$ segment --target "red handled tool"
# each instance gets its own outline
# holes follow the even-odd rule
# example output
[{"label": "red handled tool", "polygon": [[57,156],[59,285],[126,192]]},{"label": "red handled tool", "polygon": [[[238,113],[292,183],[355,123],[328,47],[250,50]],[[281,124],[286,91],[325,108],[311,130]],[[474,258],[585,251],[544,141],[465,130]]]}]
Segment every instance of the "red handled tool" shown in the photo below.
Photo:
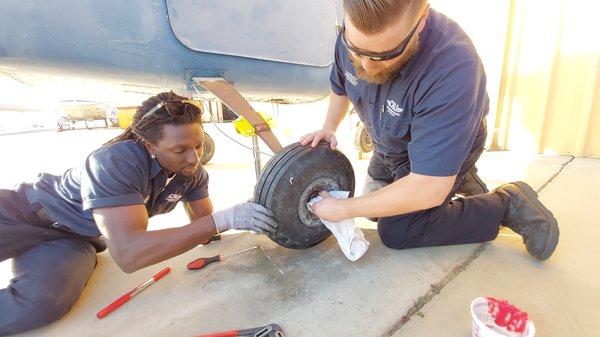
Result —
[{"label": "red handled tool", "polygon": [[187,270],[196,270],[201,269],[210,264],[214,262],[219,262],[223,260],[248,251],[253,250],[258,248],[257,245],[231,254],[223,255],[225,256],[218,255],[210,257],[202,257],[194,260],[187,265]]},{"label": "red handled tool", "polygon": [[168,267],[166,267],[145,282],[123,295],[113,302],[101,310],[97,314],[97,316],[100,320],[106,316],[127,302],[142,291],[166,275],[172,270]]},{"label": "red handled tool", "polygon": [[195,336],[196,337],[285,337],[283,331],[279,325],[275,324],[271,324],[269,325],[263,326],[255,328],[242,330],[234,330],[223,332],[207,334]]}]

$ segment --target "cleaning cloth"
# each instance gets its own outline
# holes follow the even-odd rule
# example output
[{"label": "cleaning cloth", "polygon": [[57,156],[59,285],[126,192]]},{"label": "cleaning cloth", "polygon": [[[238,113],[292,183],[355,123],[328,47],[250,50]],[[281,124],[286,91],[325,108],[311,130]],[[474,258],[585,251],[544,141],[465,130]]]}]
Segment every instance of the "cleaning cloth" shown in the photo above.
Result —
[{"label": "cleaning cloth", "polygon": [[[351,261],[355,261],[362,257],[367,250],[370,243],[366,239],[361,229],[354,226],[354,219],[346,219],[335,223],[327,221],[321,219],[321,221],[333,234],[336,238],[341,249],[345,256]],[[341,199],[348,198],[349,192],[347,191],[333,191],[328,192],[330,196]],[[314,204],[322,200],[324,198],[317,196],[308,202],[309,209]]]}]

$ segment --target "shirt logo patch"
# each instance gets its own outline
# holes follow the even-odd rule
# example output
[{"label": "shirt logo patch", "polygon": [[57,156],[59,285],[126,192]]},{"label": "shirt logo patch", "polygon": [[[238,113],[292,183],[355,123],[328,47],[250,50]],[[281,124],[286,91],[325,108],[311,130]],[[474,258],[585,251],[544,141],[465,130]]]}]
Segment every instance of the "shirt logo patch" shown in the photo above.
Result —
[{"label": "shirt logo patch", "polygon": [[402,113],[404,109],[399,106],[395,101],[391,100],[387,100],[387,103],[386,112],[392,116],[393,117],[398,117]]},{"label": "shirt logo patch", "polygon": [[178,194],[170,194],[164,199],[168,202],[178,202],[182,197],[182,195]]},{"label": "shirt logo patch", "polygon": [[352,74],[347,71],[346,70],[345,75],[346,79],[354,86],[357,86],[357,78]]}]

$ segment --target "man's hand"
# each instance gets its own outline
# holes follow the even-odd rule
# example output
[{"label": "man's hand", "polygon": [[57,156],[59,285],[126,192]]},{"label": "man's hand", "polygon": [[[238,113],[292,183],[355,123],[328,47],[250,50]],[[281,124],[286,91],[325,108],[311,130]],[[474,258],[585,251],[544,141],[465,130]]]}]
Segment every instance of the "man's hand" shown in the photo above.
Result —
[{"label": "man's hand", "polygon": [[323,140],[329,143],[332,150],[335,150],[337,145],[337,140],[334,132],[329,131],[324,129],[322,130],[316,131],[303,136],[300,138],[300,142],[302,145],[306,145],[310,144],[311,147],[316,147],[321,140]]},{"label": "man's hand", "polygon": [[212,215],[217,232],[222,232],[229,229],[244,230],[248,230],[259,233],[265,234],[274,232],[278,225],[272,212],[261,205],[249,202],[239,204],[227,209],[213,213]]},{"label": "man's hand", "polygon": [[343,205],[346,199],[339,199],[332,197],[325,190],[318,195],[324,199],[312,205],[310,209],[316,216],[323,220],[331,222],[339,222],[348,218],[348,217],[345,213]]}]

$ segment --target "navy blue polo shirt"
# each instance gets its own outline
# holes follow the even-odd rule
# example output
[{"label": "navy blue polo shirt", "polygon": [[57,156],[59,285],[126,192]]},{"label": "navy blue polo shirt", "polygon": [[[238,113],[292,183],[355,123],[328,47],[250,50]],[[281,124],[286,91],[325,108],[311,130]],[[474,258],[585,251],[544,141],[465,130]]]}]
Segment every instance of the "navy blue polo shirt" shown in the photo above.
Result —
[{"label": "navy blue polo shirt", "polygon": [[456,23],[438,12],[430,9],[426,24],[420,35],[420,47],[404,67],[384,84],[371,84],[357,77],[348,52],[338,36],[335,49],[335,59],[330,78],[332,91],[339,95],[347,95],[372,138],[377,153],[399,159],[395,162],[409,161],[411,173],[434,176],[449,176],[456,175],[471,149],[483,145],[474,142],[485,142],[485,130],[480,125],[489,108],[489,101],[486,91],[486,78],[482,64],[470,39]]},{"label": "navy blue polo shirt", "polygon": [[192,201],[208,197],[208,174],[201,166],[195,177],[187,178],[176,175],[170,180],[156,159],[151,158],[148,152],[140,142],[127,140],[102,147],[91,153],[82,165],[68,170],[60,176],[44,173],[40,174],[38,179],[26,192],[29,202],[39,202],[47,211],[51,219],[72,232],[86,236],[100,236],[101,234],[92,216],[92,210],[96,208],[145,204],[149,217],[171,211],[180,200]]}]

